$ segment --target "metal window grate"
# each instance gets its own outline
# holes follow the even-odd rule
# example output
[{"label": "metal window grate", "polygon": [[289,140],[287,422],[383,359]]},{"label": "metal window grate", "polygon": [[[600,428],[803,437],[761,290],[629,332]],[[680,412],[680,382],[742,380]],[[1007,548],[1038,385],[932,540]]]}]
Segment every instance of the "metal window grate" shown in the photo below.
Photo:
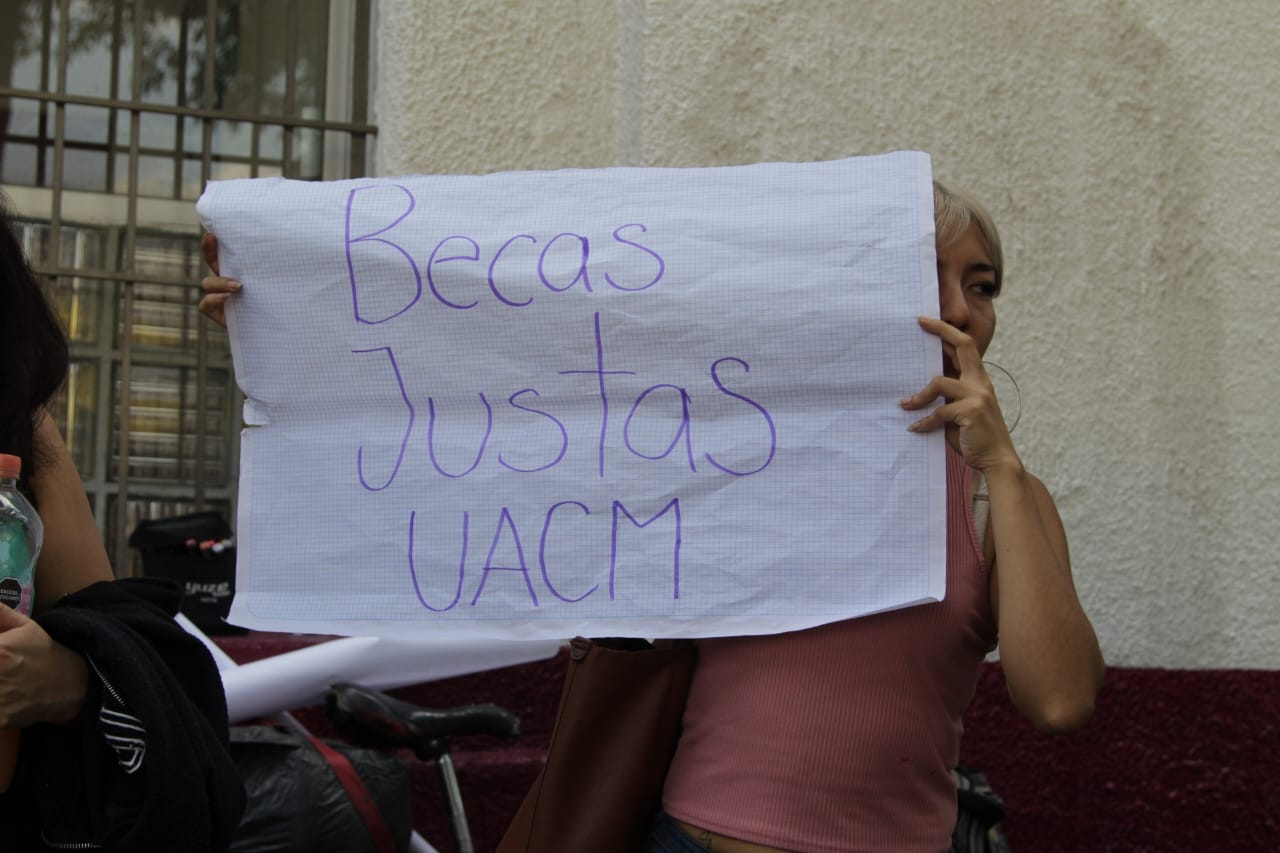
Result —
[{"label": "metal window grate", "polygon": [[71,446],[118,574],[133,573],[126,539],[139,520],[209,508],[234,513],[240,401],[234,385],[226,338],[196,314],[197,281],[204,274],[193,202],[208,179],[269,176],[332,180],[366,174],[376,127],[368,121],[371,0],[10,0],[11,20],[0,32],[0,181],[22,216],[27,255],[57,307],[72,341],[73,370],[52,409]]}]

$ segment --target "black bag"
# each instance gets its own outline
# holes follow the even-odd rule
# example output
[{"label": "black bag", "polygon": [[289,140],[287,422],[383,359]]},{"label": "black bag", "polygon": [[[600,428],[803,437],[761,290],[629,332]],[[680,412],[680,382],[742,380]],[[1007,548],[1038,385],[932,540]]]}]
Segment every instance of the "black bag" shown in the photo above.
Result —
[{"label": "black bag", "polygon": [[[302,734],[266,726],[239,726],[231,728],[231,752],[244,780],[247,798],[246,809],[228,853],[374,853],[378,849],[356,807],[322,754]],[[396,754],[325,741],[351,762],[394,838],[395,849],[401,853],[408,849],[412,821],[408,769]]]},{"label": "black bag", "polygon": [[[140,551],[145,576],[175,580],[184,591],[180,611],[206,634],[244,634],[245,629],[230,625],[225,621],[234,593],[235,565],[235,547],[228,543],[233,531],[219,512],[209,511],[166,518],[140,521],[129,537],[128,544]],[[218,547],[201,547],[201,543],[218,543]]]}]

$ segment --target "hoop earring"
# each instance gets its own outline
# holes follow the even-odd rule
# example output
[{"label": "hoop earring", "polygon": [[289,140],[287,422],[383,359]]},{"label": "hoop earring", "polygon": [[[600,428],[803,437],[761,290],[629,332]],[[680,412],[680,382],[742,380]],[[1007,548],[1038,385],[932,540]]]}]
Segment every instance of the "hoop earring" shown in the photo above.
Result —
[{"label": "hoop earring", "polygon": [[[989,371],[993,368],[1001,373],[1007,378],[1013,389],[1017,406],[1016,411],[1011,423],[1006,413],[1005,406],[1001,406],[1002,414],[1004,414],[1007,426],[1007,431],[1011,434],[1019,423],[1022,413],[1022,396],[1017,381],[1009,371],[997,363],[983,360],[983,364]],[[997,400],[1002,399],[997,392]]]}]

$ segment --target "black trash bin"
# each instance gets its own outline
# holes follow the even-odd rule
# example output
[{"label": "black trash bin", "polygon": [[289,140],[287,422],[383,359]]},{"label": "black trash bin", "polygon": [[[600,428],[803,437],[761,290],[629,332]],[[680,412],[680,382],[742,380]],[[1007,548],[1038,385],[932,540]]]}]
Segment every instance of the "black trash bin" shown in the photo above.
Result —
[{"label": "black trash bin", "polygon": [[144,575],[175,580],[184,590],[180,611],[207,634],[243,634],[245,629],[230,625],[225,620],[234,592],[235,551],[230,525],[217,511],[208,511],[167,518],[141,521],[130,535],[128,544],[140,551]]}]

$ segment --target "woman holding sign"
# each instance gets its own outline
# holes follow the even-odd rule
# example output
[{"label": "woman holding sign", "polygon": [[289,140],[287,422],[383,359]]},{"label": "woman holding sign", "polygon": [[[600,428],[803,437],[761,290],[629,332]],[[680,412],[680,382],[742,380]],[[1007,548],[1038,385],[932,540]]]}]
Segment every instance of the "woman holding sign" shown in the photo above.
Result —
[{"label": "woman holding sign", "polygon": [[[925,412],[911,427],[917,433],[944,430],[947,442],[947,589],[946,600],[786,634],[699,640],[697,667],[685,710],[681,739],[667,776],[662,806],[644,850],[656,853],[715,850],[719,853],[775,853],[779,851],[945,851],[949,847],[958,809],[952,771],[959,758],[961,718],[974,693],[980,664],[998,642],[1011,699],[1034,724],[1048,732],[1068,732],[1087,722],[1103,678],[1103,662],[1094,632],[1076,597],[1062,523],[1046,487],[1022,467],[982,360],[996,327],[995,301],[1002,287],[1003,261],[998,234],[988,214],[969,198],[934,185],[940,318],[919,318],[921,329],[942,340],[944,371],[921,389],[905,389],[904,410]],[[206,235],[203,251],[215,275],[205,279],[201,310],[220,323],[236,282],[217,275],[217,241]]]},{"label": "woman holding sign", "polygon": [[998,234],[989,216],[974,200],[934,184],[940,318],[920,317],[921,328],[942,340],[944,373],[900,402],[910,412],[943,402],[911,426],[918,433],[944,430],[947,438],[948,518],[947,594],[944,601],[783,635],[702,641],[682,735],[665,787],[663,806],[648,851],[943,851],[948,849],[958,809],[951,771],[958,761],[961,717],[973,696],[981,660],[998,644],[1011,698],[1024,715],[1045,732],[1069,732],[1088,721],[1105,672],[1098,643],[1074,589],[1063,525],[1045,485],[1025,470],[1011,440],[982,358],[996,330],[995,301],[1002,287],[1003,260]]}]

